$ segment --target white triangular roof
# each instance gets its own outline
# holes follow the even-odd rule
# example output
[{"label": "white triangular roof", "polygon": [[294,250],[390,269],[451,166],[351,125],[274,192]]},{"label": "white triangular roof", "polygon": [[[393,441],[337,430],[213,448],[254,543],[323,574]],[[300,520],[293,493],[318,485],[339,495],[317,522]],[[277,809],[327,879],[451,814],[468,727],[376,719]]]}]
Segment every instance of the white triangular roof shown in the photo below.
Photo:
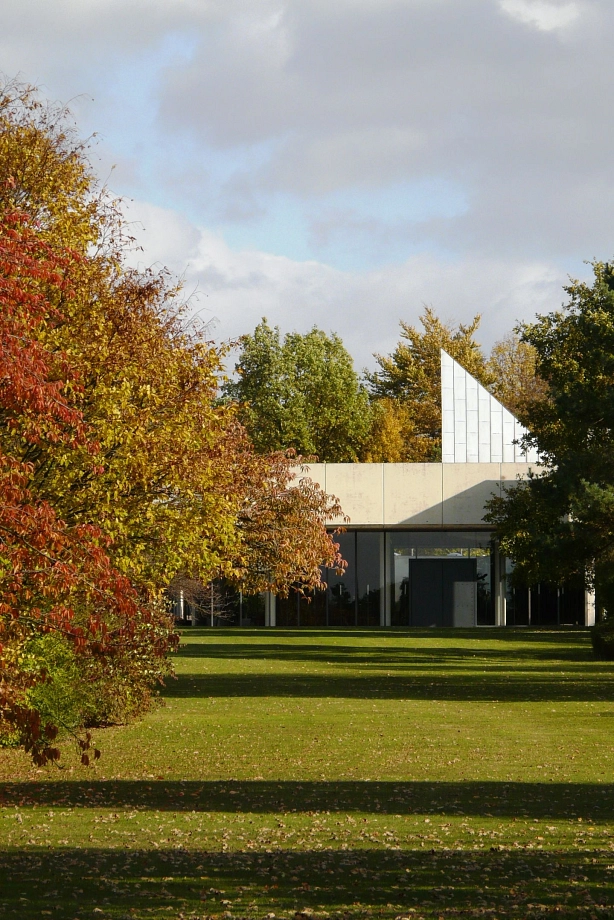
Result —
[{"label": "white triangular roof", "polygon": [[441,354],[442,453],[442,462],[447,463],[510,462],[535,463],[538,459],[537,451],[533,448],[526,452],[522,451],[519,442],[527,432],[514,416],[456,361],[442,349]]}]

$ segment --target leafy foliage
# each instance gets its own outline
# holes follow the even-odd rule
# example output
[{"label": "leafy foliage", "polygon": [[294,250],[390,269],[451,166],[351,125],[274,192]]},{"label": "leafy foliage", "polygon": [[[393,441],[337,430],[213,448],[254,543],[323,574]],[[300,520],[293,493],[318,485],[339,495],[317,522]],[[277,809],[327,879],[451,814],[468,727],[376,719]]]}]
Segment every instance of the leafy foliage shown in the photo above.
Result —
[{"label": "leafy foliage", "polygon": [[488,363],[488,367],[494,379],[491,388],[494,396],[517,418],[524,414],[528,404],[544,397],[547,391],[546,383],[536,374],[537,354],[535,348],[527,342],[520,339],[517,333],[511,332],[493,346]]},{"label": "leafy foliage", "polygon": [[137,647],[162,658],[172,640],[168,628],[157,648],[148,628],[154,626],[152,611],[141,604],[133,587],[111,564],[106,551],[109,542],[100,528],[88,521],[69,526],[49,502],[36,497],[32,489],[34,468],[31,460],[16,456],[16,446],[23,445],[23,452],[47,444],[96,457],[97,445],[87,438],[82,416],[73,403],[81,384],[63,353],[51,353],[37,338],[38,333],[62,319],[48,298],[69,293],[70,272],[76,261],[69,253],[58,257],[37,235],[22,214],[9,213],[0,220],[0,578],[0,732],[16,733],[40,764],[60,755],[51,743],[57,735],[58,723],[42,721],[42,712],[32,705],[36,685],[52,679],[42,660],[37,667],[32,664],[33,638],[52,632],[64,637],[97,680],[111,670],[126,675],[146,693],[142,679],[133,670]]},{"label": "leafy foliage", "polygon": [[236,367],[238,379],[226,386],[226,394],[241,404],[240,416],[259,452],[293,449],[303,455],[315,455],[323,462],[352,462],[357,460],[368,433],[370,413],[368,396],[353,368],[352,360],[339,337],[315,328],[306,334],[294,333],[286,335],[282,343],[279,328],[271,329],[264,318],[251,335],[244,336],[241,341],[241,352]]},{"label": "leafy foliage", "polygon": [[249,594],[267,590],[286,597],[290,586],[304,594],[322,587],[321,566],[343,570],[345,565],[334,538],[326,529],[326,523],[336,519],[341,523],[347,520],[337,499],[328,496],[310,479],[302,474],[301,469],[289,465],[293,457],[280,453],[265,457],[259,476],[253,476],[249,497],[238,516],[238,524],[246,549],[239,577],[240,586]]},{"label": "leafy foliage", "polygon": [[558,581],[571,576],[593,582],[597,571],[610,569],[614,547],[614,438],[614,283],[608,266],[596,261],[592,285],[575,281],[565,288],[570,300],[564,309],[538,318],[537,322],[520,326],[521,340],[535,349],[537,372],[548,388],[527,402],[519,417],[532,432],[526,441],[540,449],[545,469],[541,476],[534,476],[491,504],[489,519],[497,525],[505,551],[516,559],[518,576],[529,583],[539,580]]},{"label": "leafy foliage", "polygon": [[[334,564],[338,558],[333,538],[325,532],[324,518],[339,506],[316,486],[293,482],[293,455],[256,455],[234,407],[217,399],[223,354],[187,321],[179,290],[165,272],[136,271],[125,265],[130,243],[116,203],[97,188],[83,150],[62,109],[44,105],[29,88],[9,84],[0,94],[0,653],[0,734],[23,741],[39,763],[60,755],[52,743],[59,730],[73,731],[88,724],[125,720],[150,705],[155,685],[171,671],[167,654],[177,641],[162,598],[165,587],[179,572],[206,582],[220,575],[246,582],[255,590],[298,582],[312,588],[320,583],[319,562]],[[85,735],[80,741],[84,763],[92,740]],[[279,517],[282,539],[271,525],[272,508]]]},{"label": "leafy foliage", "polygon": [[403,462],[408,453],[407,444],[411,442],[415,429],[409,408],[402,402],[389,397],[373,400],[371,407],[371,429],[361,459],[365,462]]},{"label": "leafy foliage", "polygon": [[[401,340],[391,356],[376,356],[380,369],[368,377],[372,398],[376,400],[388,400],[379,419],[376,415],[369,449],[372,457],[379,456],[388,461],[430,462],[439,460],[441,455],[441,382],[440,349],[444,349],[485,386],[492,384],[494,377],[474,336],[481,320],[478,314],[469,325],[460,324],[456,327],[439,319],[431,308],[426,307],[421,317],[422,330],[401,321]],[[396,428],[397,437],[390,439],[390,432]],[[382,417],[388,420],[387,426],[382,426]],[[399,448],[400,439],[404,445]]]},{"label": "leafy foliage", "polygon": [[603,660],[614,660],[614,622],[610,617],[603,622],[599,623],[592,627],[591,632],[591,639],[594,652],[597,657]]}]

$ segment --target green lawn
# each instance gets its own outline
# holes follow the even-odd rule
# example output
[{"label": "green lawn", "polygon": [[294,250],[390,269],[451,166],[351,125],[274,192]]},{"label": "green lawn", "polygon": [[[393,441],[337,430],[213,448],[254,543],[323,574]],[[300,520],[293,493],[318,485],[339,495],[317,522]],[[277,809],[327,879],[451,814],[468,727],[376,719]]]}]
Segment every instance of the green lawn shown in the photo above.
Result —
[{"label": "green lawn", "polygon": [[614,918],[614,665],[593,660],[587,631],[445,630],[381,631],[186,630],[176,661],[177,678],[164,690],[165,704],[140,723],[96,734],[104,755],[94,768],[83,768],[68,750],[61,769],[35,769],[21,752],[0,750],[0,916],[59,918],[292,917],[298,912],[306,917],[509,918]]}]

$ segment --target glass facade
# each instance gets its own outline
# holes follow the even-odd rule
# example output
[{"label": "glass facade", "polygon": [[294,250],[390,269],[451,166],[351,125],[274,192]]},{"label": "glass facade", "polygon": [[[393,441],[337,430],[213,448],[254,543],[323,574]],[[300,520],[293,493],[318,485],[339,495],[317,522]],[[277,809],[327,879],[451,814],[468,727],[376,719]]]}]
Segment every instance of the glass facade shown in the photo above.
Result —
[{"label": "glass facade", "polygon": [[539,626],[584,625],[584,606],[585,594],[583,586],[567,583],[559,586],[542,583],[528,587],[514,585],[510,577],[514,568],[512,560],[505,559],[505,576],[506,626]]},{"label": "glass facade", "polygon": [[[471,627],[504,624],[511,626],[583,625],[585,596],[583,587],[570,585],[554,586],[543,583],[528,588],[513,586],[511,561],[498,556],[491,533],[483,531],[416,531],[350,530],[334,537],[348,566],[341,575],[331,569],[322,571],[326,588],[306,597],[292,590],[287,598],[276,597],[273,614],[266,613],[264,595],[248,597],[221,583],[213,623],[207,610],[195,619],[203,625],[226,626],[262,626],[274,624],[281,628],[373,628],[388,626],[403,628],[420,627]],[[189,605],[184,604],[184,619],[193,615]]]},{"label": "glass facade", "polygon": [[336,536],[335,541],[339,543],[341,555],[347,563],[347,567],[343,575],[338,575],[335,570],[328,570],[322,574],[327,584],[326,595],[328,621],[326,625],[339,628],[348,627],[353,627],[357,625],[356,545],[357,532],[347,532]]},{"label": "glass facade", "polygon": [[295,593],[284,599],[278,597],[276,605],[276,625],[289,628],[298,627],[328,627],[335,628],[376,627],[381,625],[384,597],[382,580],[384,553],[384,532],[359,532],[354,531],[340,534],[335,537],[340,546],[340,551],[347,564],[347,570],[341,575],[331,568],[322,573],[327,586],[325,590],[313,592],[310,597],[303,597]]},{"label": "glass facade", "polygon": [[390,626],[456,626],[495,625],[495,616],[492,587],[493,577],[493,548],[490,534],[477,532],[391,532],[386,535],[387,547],[387,579],[390,595]]},{"label": "glass facade", "polygon": [[276,625],[289,628],[304,626],[342,628],[390,626],[460,626],[493,625],[495,621],[493,590],[493,556],[490,533],[446,532],[442,533],[408,531],[390,532],[361,530],[348,532],[335,536],[348,568],[341,574],[329,569],[322,574],[328,588],[307,599],[292,595],[286,599],[277,599]]}]

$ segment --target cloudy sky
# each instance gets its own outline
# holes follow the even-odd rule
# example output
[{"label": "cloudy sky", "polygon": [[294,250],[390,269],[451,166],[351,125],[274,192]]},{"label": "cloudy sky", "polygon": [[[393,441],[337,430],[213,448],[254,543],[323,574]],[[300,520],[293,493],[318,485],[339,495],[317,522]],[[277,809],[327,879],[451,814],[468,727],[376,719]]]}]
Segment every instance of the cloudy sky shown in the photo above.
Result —
[{"label": "cloudy sky", "polygon": [[222,340],[252,329],[262,315],[286,330],[319,327],[339,332],[360,366],[373,365],[372,352],[393,349],[400,317],[413,323],[426,303],[445,318],[461,321],[482,312],[481,340],[488,346],[520,320],[559,306],[566,277],[587,275],[584,260],[614,256],[614,107],[612,103],[614,11],[612,0],[23,0],[0,3],[0,71],[39,84],[49,98],[69,101],[83,134],[98,133],[93,162],[103,181],[130,201],[125,205],[143,246],[142,262],[163,262],[184,276],[201,318],[215,321],[215,335]]}]

